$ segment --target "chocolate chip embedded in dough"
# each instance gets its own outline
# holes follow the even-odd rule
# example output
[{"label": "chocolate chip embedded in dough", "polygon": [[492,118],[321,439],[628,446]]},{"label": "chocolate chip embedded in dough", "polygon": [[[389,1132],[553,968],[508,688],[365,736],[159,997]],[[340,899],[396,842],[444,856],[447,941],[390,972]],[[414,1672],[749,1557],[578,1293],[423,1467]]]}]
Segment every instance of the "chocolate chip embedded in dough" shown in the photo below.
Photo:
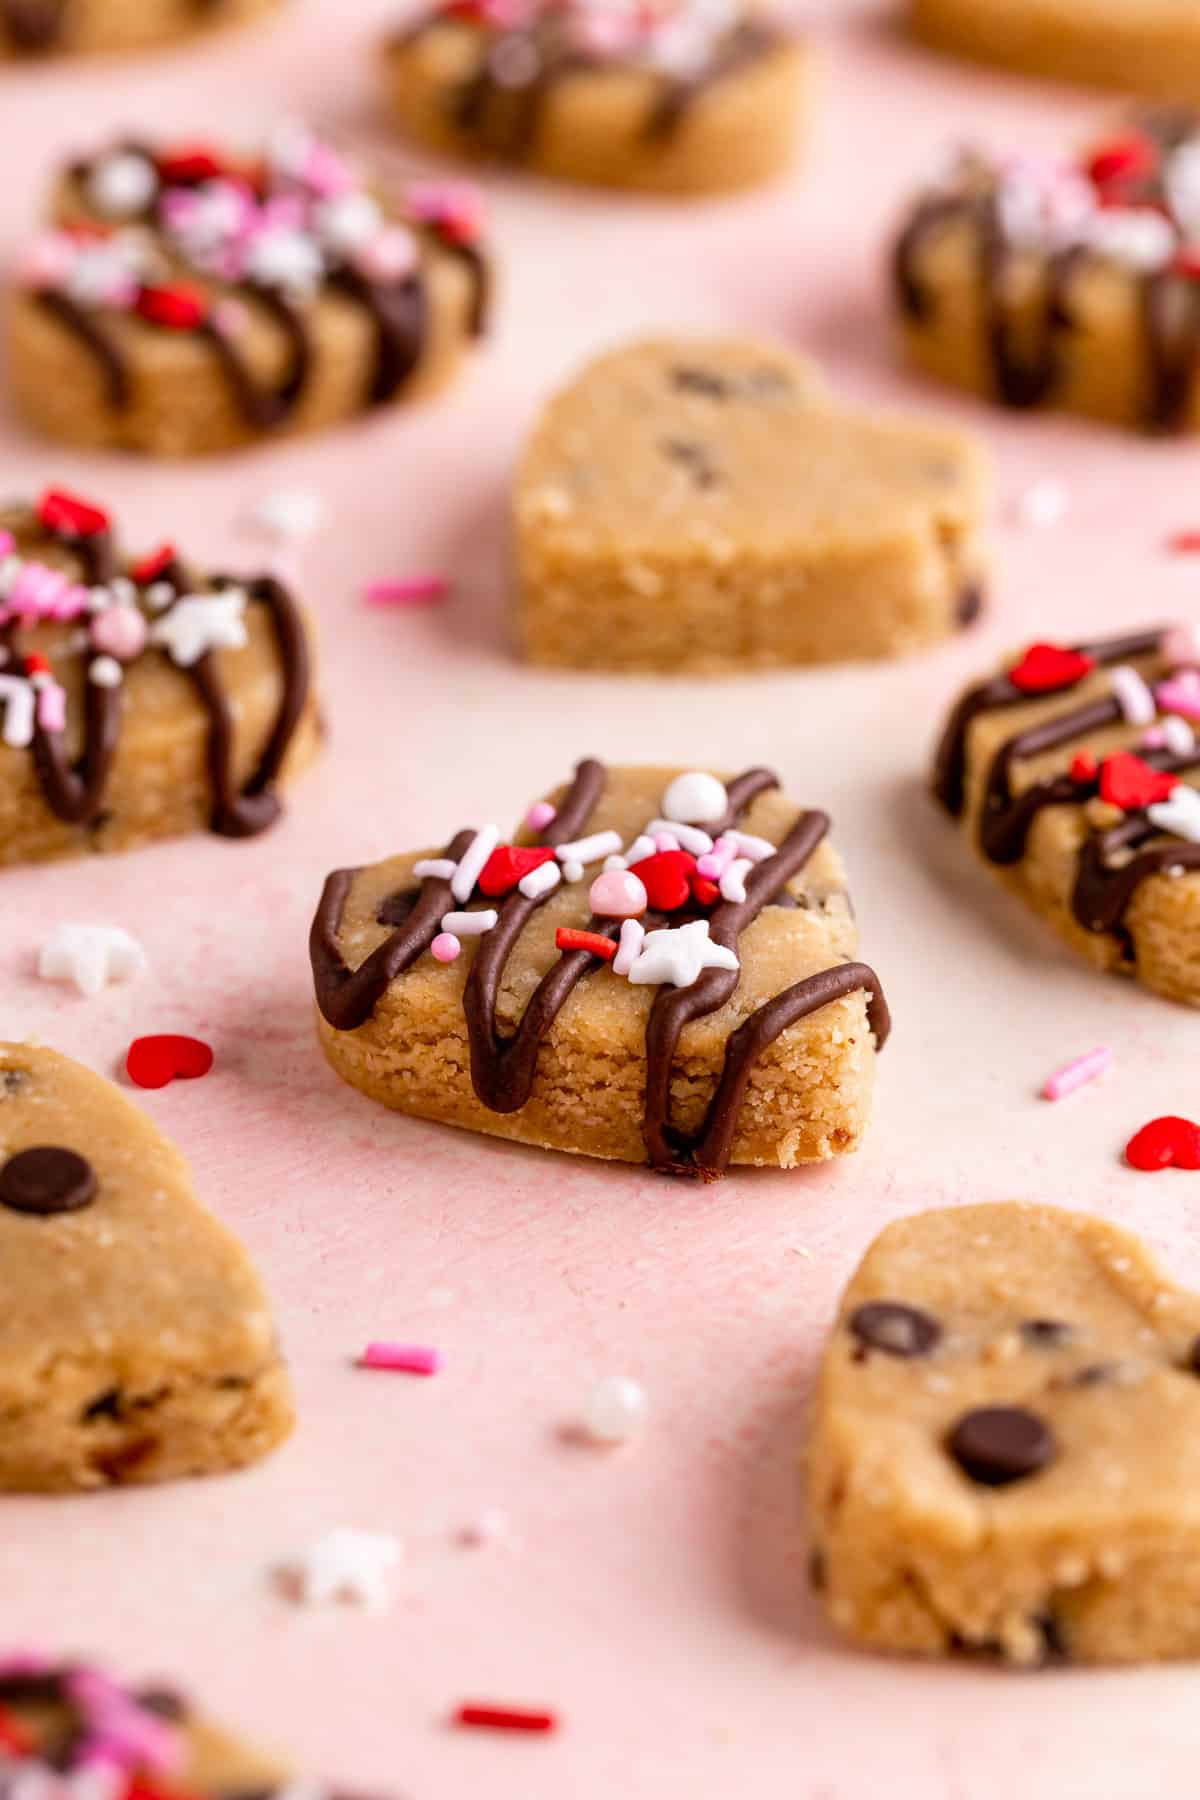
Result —
[{"label": "chocolate chip embedded in dough", "polygon": [[0,1072],[0,1099],[21,1092],[29,1085],[30,1077],[27,1071],[21,1069],[11,1068]]},{"label": "chocolate chip embedded in dough", "polygon": [[376,920],[379,924],[398,928],[406,922],[421,897],[421,887],[417,887],[398,890],[385,897],[377,909]]},{"label": "chocolate chip embedded in dough", "polygon": [[714,400],[726,400],[730,393],[730,385],[725,378],[710,370],[693,366],[679,366],[671,370],[671,382],[676,389],[701,395]]},{"label": "chocolate chip embedded in dough", "polygon": [[1060,1347],[1071,1340],[1074,1329],[1066,1322],[1048,1318],[1034,1318],[1022,1322],[1019,1328],[1022,1339],[1032,1347],[1048,1349]]},{"label": "chocolate chip embedded in dough", "polygon": [[96,1174],[89,1162],[75,1151],[60,1146],[39,1146],[17,1153],[0,1167],[0,1204],[21,1213],[45,1216],[82,1209],[93,1201],[97,1190]]},{"label": "chocolate chip embedded in dough", "polygon": [[1052,1463],[1058,1450],[1051,1428],[1037,1415],[1022,1407],[993,1406],[975,1409],[963,1415],[948,1435],[946,1448],[966,1475],[980,1485],[1000,1487],[1031,1477]]},{"label": "chocolate chip embedded in dough", "polygon": [[928,1354],[940,1340],[943,1332],[939,1323],[929,1315],[915,1308],[898,1302],[878,1301],[863,1304],[857,1308],[848,1321],[849,1327],[863,1351],[876,1350],[898,1358],[913,1358]]}]

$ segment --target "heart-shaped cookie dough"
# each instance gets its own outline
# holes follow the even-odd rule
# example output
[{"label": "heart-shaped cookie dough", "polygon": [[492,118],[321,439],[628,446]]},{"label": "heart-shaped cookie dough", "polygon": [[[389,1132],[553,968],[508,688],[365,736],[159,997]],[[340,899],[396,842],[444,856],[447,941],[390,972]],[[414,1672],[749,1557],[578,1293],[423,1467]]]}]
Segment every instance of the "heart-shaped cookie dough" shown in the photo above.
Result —
[{"label": "heart-shaped cookie dough", "polygon": [[279,130],[260,159],[203,144],[177,147],[122,140],[66,168],[54,201],[52,226],[20,259],[9,325],[9,382],[14,401],[28,422],[49,437],[88,448],[114,447],[166,457],[224,451],[262,438],[318,430],[372,408],[432,391],[446,382],[486,323],[489,284],[477,203],[444,184],[415,183],[389,209],[344,157],[297,125]]},{"label": "heart-shaped cookie dough", "polygon": [[[354,1086],[398,1110],[549,1148],[650,1164],[662,1170],[711,1178],[731,1162],[789,1166],[853,1151],[865,1128],[877,1049],[887,1035],[887,1011],[873,970],[853,960],[858,940],[839,859],[826,840],[828,818],[787,801],[770,771],[753,768],[725,785],[722,816],[714,816],[672,796],[673,769],[615,768],[586,760],[569,786],[530,810],[525,835],[553,848],[554,859],[528,872],[501,898],[479,887],[500,840],[496,826],[459,830],[441,852],[397,856],[367,869],[337,871],[327,882],[310,939],[321,1041],[332,1065]],[[645,883],[608,879],[616,870],[685,849],[706,862],[709,893],[684,881],[649,910]]]},{"label": "heart-shaped cookie dough", "polygon": [[53,1051],[0,1043],[0,1489],[67,1490],[219,1472],[258,1460],[287,1436],[292,1420],[289,1387],[262,1287],[242,1248],[197,1201],[185,1162],[144,1115],[109,1083]]},{"label": "heart-shaped cookie dough", "polygon": [[[1169,998],[1200,1006],[1200,745],[1191,722],[1171,710],[1169,699],[1183,672],[1200,666],[1200,642],[1191,627],[1159,628],[1067,647],[1040,645],[1011,659],[1003,671],[968,688],[950,715],[937,753],[934,793],[991,868],[1095,965],[1127,974]],[[1029,669],[1057,676],[1052,687],[1029,681]]]},{"label": "heart-shaped cookie dough", "polygon": [[86,852],[120,850],[202,828],[239,839],[269,828],[281,811],[277,788],[305,767],[317,752],[319,728],[306,617],[279,580],[201,575],[168,546],[131,563],[119,552],[105,511],[62,490],[50,490],[35,507],[0,508],[0,865]]},{"label": "heart-shaped cookie dough", "polygon": [[985,562],[979,536],[986,503],[985,459],[973,440],[948,428],[842,410],[829,401],[813,365],[781,349],[748,340],[646,342],[602,357],[550,403],[524,455],[516,492],[520,627],[527,653],[537,663],[622,670],[723,670],[894,655],[936,643],[976,616]]},{"label": "heart-shaped cookie dough", "polygon": [[173,42],[213,28],[249,20],[277,7],[281,0],[140,0],[132,8],[122,0],[0,0],[0,61],[7,55],[24,58],[63,54],[127,52]]},{"label": "heart-shaped cookie dough", "polygon": [[943,1210],[897,1221],[875,1241],[846,1291],[822,1370],[809,1459],[814,1578],[831,1618],[846,1634],[873,1647],[929,1654],[968,1650],[1016,1661],[1131,1662],[1200,1655],[1200,1526],[1193,1499],[1200,1481],[1200,1296],[1172,1286],[1137,1237],[1099,1218],[1014,1202]]}]

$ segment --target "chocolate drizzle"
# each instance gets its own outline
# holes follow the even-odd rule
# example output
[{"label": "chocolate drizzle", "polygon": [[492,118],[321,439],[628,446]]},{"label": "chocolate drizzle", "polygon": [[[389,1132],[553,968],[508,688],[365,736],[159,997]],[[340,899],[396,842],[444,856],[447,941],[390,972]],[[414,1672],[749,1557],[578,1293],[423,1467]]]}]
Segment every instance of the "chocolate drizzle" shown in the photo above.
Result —
[{"label": "chocolate drizzle", "polygon": [[[0,0],[0,24],[6,33],[13,51],[18,54],[33,55],[52,51],[64,36],[70,15],[71,0]],[[223,0],[193,0],[194,9],[199,13],[214,12],[223,4]]]},{"label": "chocolate drizzle", "polygon": [[[213,653],[204,654],[188,671],[209,717],[207,766],[212,795],[210,827],[217,835],[242,838],[258,834],[276,821],[282,808],[274,786],[307,703],[311,681],[308,647],[301,615],[288,591],[275,578],[263,577],[241,585],[218,577],[214,587],[243,585],[249,600],[267,607],[279,652],[282,692],[272,730],[250,778],[239,790],[234,781],[235,714]],[[119,743],[123,706],[123,686],[105,686],[91,679],[91,667],[102,653],[89,649],[84,674],[84,727],[82,752],[74,765],[68,760],[61,733],[47,731],[35,720],[31,753],[45,805],[58,819],[73,826],[93,826],[102,820],[107,787]],[[62,543],[81,559],[89,585],[111,580],[117,565],[109,532],[66,538],[47,532],[48,539]],[[20,667],[22,660],[16,623],[0,626],[0,644]],[[154,581],[173,586],[177,597],[185,590],[186,577],[174,562],[156,575]]]},{"label": "chocolate drizzle", "polygon": [[[688,988],[661,987],[653,1001],[646,1036],[647,1067],[643,1132],[649,1163],[659,1170],[711,1178],[720,1174],[728,1162],[747,1085],[757,1060],[790,1025],[855,990],[870,989],[869,1023],[881,1048],[891,1024],[878,979],[866,965],[855,962],[830,968],[794,985],[763,1005],[729,1036],[723,1070],[699,1131],[687,1137],[670,1123],[670,1080],[679,1039],[687,1023],[717,1011],[735,993],[741,973],[709,968]],[[503,900],[496,925],[481,938],[463,994],[474,1091],[483,1105],[500,1114],[518,1112],[532,1095],[540,1046],[579,980],[602,965],[589,950],[565,950],[541,978],[514,1032],[504,1036],[497,1028],[498,1001],[505,970],[521,934],[548,897],[528,898],[516,889]],[[449,879],[426,877],[415,897],[407,890],[394,914],[401,922],[355,971],[347,968],[337,940],[349,895],[358,870],[335,871],[325,885],[309,939],[317,1006],[336,1030],[354,1030],[368,1020],[385,992],[430,946],[453,902]],[[746,879],[746,900],[719,904],[709,918],[711,941],[736,951],[740,937],[766,906],[783,900],[787,882],[802,870],[828,831],[826,814],[803,813],[776,852],[755,867]],[[579,765],[565,797],[538,842],[553,846],[577,839],[604,792],[605,768],[590,758]],[[711,828],[714,835],[731,828],[759,794],[778,785],[772,772],[752,768],[728,784],[728,814]],[[441,854],[447,861],[459,862],[475,836],[467,829],[455,835]],[[587,929],[615,938],[620,927],[611,921],[589,920]]]},{"label": "chocolate drizzle", "polygon": [[[978,834],[982,854],[993,864],[1010,867],[1023,859],[1032,827],[1040,811],[1055,805],[1083,805],[1099,794],[1099,779],[1060,772],[1013,794],[1013,772],[1018,763],[1085,738],[1092,732],[1120,723],[1124,715],[1115,696],[1103,695],[1052,716],[1006,739],[993,755],[984,778]],[[1070,901],[1072,916],[1084,930],[1117,936],[1127,956],[1134,954],[1123,920],[1139,887],[1147,878],[1173,868],[1200,868],[1200,845],[1172,838],[1160,843],[1163,832],[1138,808],[1110,830],[1090,834],[1082,846]],[[974,686],[962,697],[949,719],[935,758],[933,794],[953,817],[961,817],[966,807],[965,779],[968,733],[973,720],[989,712],[1056,696],[1022,691],[1004,674]],[[1163,637],[1160,629],[1070,646],[1102,668],[1155,654]],[[1181,775],[1200,768],[1200,751],[1179,755],[1159,750],[1144,753],[1143,760],[1160,771]]]}]

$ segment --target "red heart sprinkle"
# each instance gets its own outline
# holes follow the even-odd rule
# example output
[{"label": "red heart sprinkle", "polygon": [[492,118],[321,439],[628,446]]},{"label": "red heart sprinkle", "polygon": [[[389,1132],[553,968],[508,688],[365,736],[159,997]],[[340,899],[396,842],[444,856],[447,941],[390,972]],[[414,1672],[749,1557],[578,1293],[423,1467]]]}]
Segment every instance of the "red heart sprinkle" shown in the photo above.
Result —
[{"label": "red heart sprinkle", "polygon": [[1200,553],[1200,529],[1184,529],[1173,534],[1167,541],[1167,549],[1171,552],[1177,554],[1191,554]]},{"label": "red heart sprinkle", "polygon": [[188,1036],[167,1034],[141,1037],[131,1043],[126,1060],[126,1073],[138,1087],[153,1089],[165,1087],[174,1079],[194,1079],[206,1075],[213,1068],[214,1054],[210,1046],[200,1040]]},{"label": "red heart sprinkle", "polygon": [[1019,691],[1033,693],[1050,692],[1073,685],[1081,680],[1096,667],[1094,660],[1080,652],[1049,643],[1039,642],[1030,646],[1017,664],[1008,671],[1009,680]]},{"label": "red heart sprinkle", "polygon": [[1200,248],[1193,246],[1183,246],[1177,251],[1172,267],[1174,273],[1184,278],[1193,280],[1200,279]]},{"label": "red heart sprinkle", "polygon": [[25,674],[30,677],[36,674],[52,674],[52,668],[48,658],[42,652],[31,652],[24,659]]},{"label": "red heart sprinkle", "polygon": [[1200,1125],[1178,1116],[1163,1116],[1148,1123],[1131,1138],[1125,1149],[1126,1160],[1133,1168],[1146,1172],[1155,1172],[1172,1166],[1186,1170],[1200,1170]]},{"label": "red heart sprinkle", "polygon": [[1178,776],[1156,770],[1131,752],[1118,752],[1105,758],[1100,771],[1100,798],[1126,812],[1166,800],[1178,784]]},{"label": "red heart sprinkle", "polygon": [[667,850],[658,852],[631,867],[629,872],[641,880],[647,892],[649,908],[656,911],[673,911],[685,906],[690,896],[690,879],[696,869],[696,858],[684,850]]},{"label": "red heart sprinkle", "polygon": [[1106,140],[1094,148],[1087,159],[1086,168],[1088,176],[1097,187],[1104,187],[1114,182],[1134,180],[1150,175],[1158,167],[1159,155],[1157,146],[1145,133],[1130,130]]},{"label": "red heart sprinkle", "polygon": [[138,560],[130,568],[129,573],[131,580],[140,585],[145,585],[153,581],[165,571],[177,558],[177,552],[174,545],[168,543]]},{"label": "red heart sprinkle", "polygon": [[157,160],[158,174],[164,185],[189,185],[215,179],[224,173],[224,164],[216,153],[205,145],[187,145],[162,153]]},{"label": "red heart sprinkle", "polygon": [[51,488],[44,492],[38,504],[38,519],[47,530],[70,537],[86,537],[107,532],[110,528],[110,517],[104,510],[65,489]]},{"label": "red heart sprinkle", "polygon": [[1098,765],[1096,757],[1091,752],[1081,752],[1075,755],[1070,766],[1070,777],[1077,782],[1084,782],[1092,780],[1097,775]]},{"label": "red heart sprinkle", "polygon": [[512,891],[523,877],[555,857],[554,848],[501,845],[492,851],[479,875],[477,885],[484,895],[491,898],[501,897]]},{"label": "red heart sprinkle", "polygon": [[712,907],[721,897],[718,885],[698,874],[693,874],[690,880],[690,889],[693,900],[702,907]]},{"label": "red heart sprinkle", "polygon": [[185,284],[176,284],[170,286],[144,287],[139,290],[135,305],[136,313],[146,321],[171,330],[185,331],[197,329],[208,318],[209,307],[207,299],[200,291]]}]

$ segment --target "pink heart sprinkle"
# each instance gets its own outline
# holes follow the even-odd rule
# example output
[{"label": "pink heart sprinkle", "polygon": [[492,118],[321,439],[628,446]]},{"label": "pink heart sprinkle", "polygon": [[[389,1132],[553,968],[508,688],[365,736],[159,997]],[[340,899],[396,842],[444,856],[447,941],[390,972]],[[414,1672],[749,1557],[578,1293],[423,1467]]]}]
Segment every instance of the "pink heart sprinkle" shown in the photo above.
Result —
[{"label": "pink heart sprinkle", "polygon": [[1156,690],[1156,697],[1161,709],[1195,720],[1200,720],[1200,671],[1187,668],[1159,685]]}]

